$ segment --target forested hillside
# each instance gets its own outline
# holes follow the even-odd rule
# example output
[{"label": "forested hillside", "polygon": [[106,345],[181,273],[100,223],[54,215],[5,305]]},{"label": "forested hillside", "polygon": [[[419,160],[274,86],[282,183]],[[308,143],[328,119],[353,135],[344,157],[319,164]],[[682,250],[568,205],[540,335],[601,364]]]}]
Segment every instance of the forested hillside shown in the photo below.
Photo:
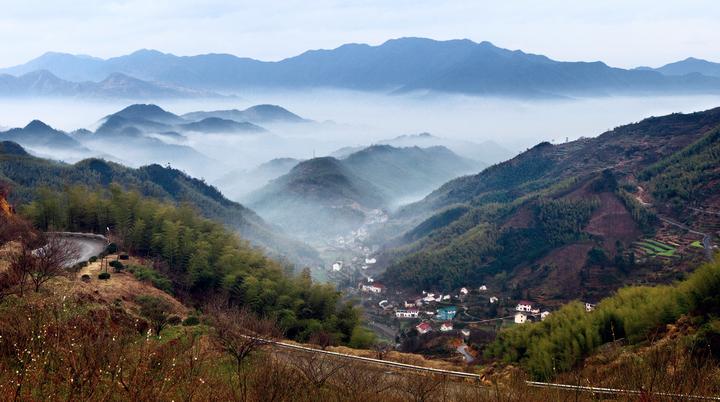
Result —
[{"label": "forested hillside", "polygon": [[592,139],[584,139],[557,145],[542,143],[511,160],[488,168],[478,175],[463,177],[447,183],[420,202],[407,207],[395,214],[389,227],[396,230],[392,248],[386,249],[383,259],[388,267],[385,282],[418,290],[438,286],[448,289],[491,282],[513,297],[530,297],[550,303],[561,302],[577,297],[597,299],[624,283],[642,280],[671,281],[675,272],[690,269],[702,256],[701,238],[658,218],[656,214],[692,225],[699,221],[690,219],[691,205],[717,211],[719,205],[717,129],[720,124],[720,108],[703,112],[659,117],[620,127]]},{"label": "forested hillside", "polygon": [[135,189],[145,196],[178,203],[187,203],[204,216],[223,223],[228,227],[239,232],[246,239],[271,251],[274,255],[285,256],[295,262],[302,263],[313,263],[316,259],[316,254],[312,249],[297,241],[288,238],[266,223],[252,211],[239,204],[226,199],[217,189],[176,169],[154,165],[133,169],[99,159],[88,159],[72,165],[50,161],[18,152],[18,147],[3,147],[15,151],[0,153],[0,179],[7,181],[13,188],[12,199],[13,203],[22,204],[31,201],[38,195],[37,190],[45,187],[57,191],[72,185],[85,185],[92,189],[100,188],[115,182],[126,189]]},{"label": "forested hillside", "polygon": [[119,246],[135,255],[151,258],[158,262],[144,275],[159,283],[169,280],[172,285],[160,287],[188,301],[202,304],[211,301],[213,297],[224,295],[234,304],[248,307],[259,316],[272,317],[281,327],[287,336],[293,339],[307,340],[314,334],[321,332],[328,334],[334,343],[350,343],[354,333],[359,340],[359,313],[349,304],[340,304],[340,293],[330,285],[313,284],[307,270],[295,277],[292,267],[283,266],[241,240],[220,224],[201,217],[188,205],[178,207],[166,202],[145,198],[135,191],[123,191],[120,186],[112,184],[106,188],[90,188],[82,186],[72,186],[63,191],[39,190],[35,200],[23,206],[21,211],[37,228],[85,232],[106,233],[106,228],[110,228],[109,235],[118,242]]},{"label": "forested hillside", "polygon": [[683,316],[693,330],[685,333],[673,334],[676,339],[664,341],[680,349],[680,353],[688,355],[698,363],[709,357],[720,358],[720,322],[717,317],[720,310],[720,259],[701,267],[686,280],[672,286],[644,287],[631,287],[622,289],[615,295],[600,302],[594,311],[588,313],[581,303],[572,303],[553,313],[544,322],[516,326],[500,332],[498,338],[487,351],[487,355],[498,357],[509,363],[520,363],[530,371],[535,378],[547,380],[560,373],[578,368],[582,361],[602,345],[618,341],[624,344],[636,345],[659,339],[672,330],[665,325],[674,324]]}]

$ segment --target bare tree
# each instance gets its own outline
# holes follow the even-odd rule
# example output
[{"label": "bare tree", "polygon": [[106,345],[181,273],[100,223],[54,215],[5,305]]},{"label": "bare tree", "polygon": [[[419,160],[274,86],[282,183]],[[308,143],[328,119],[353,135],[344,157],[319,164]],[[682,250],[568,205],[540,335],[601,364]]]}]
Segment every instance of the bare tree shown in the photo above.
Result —
[{"label": "bare tree", "polygon": [[51,236],[46,238],[43,246],[33,250],[28,242],[23,242],[19,251],[15,253],[11,263],[12,267],[22,273],[21,287],[27,279],[32,284],[35,292],[39,292],[42,285],[48,281],[56,277],[69,274],[69,268],[80,257],[79,249],[76,244],[57,236]]},{"label": "bare tree", "polygon": [[266,318],[259,318],[246,308],[233,307],[223,303],[216,302],[209,305],[206,310],[210,318],[212,327],[211,336],[213,343],[219,350],[232,356],[236,361],[238,373],[242,372],[242,365],[245,359],[256,350],[281,336],[279,329],[274,321]]}]

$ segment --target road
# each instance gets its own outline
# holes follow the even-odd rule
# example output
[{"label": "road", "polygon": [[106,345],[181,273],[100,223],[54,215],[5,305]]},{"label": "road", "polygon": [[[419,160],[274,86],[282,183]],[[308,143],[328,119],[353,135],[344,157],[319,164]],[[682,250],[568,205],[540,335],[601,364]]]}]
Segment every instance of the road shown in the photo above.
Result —
[{"label": "road", "polygon": [[658,215],[658,218],[662,221],[685,230],[691,233],[698,235],[703,236],[702,243],[704,247],[704,251],[707,259],[711,262],[713,260],[712,239],[710,234],[705,233],[694,230],[689,227],[688,226]]},{"label": "road", "polygon": [[48,232],[48,235],[53,235],[63,239],[78,247],[79,253],[79,257],[75,260],[67,264],[69,268],[80,262],[87,261],[92,257],[100,254],[106,247],[108,243],[107,239],[103,236],[93,234],[85,233],[55,232]]}]

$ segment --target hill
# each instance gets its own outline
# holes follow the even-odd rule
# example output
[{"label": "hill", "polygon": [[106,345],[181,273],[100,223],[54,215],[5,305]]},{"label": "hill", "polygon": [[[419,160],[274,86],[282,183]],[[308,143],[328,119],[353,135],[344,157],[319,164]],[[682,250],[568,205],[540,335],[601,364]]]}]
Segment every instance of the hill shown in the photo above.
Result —
[{"label": "hill", "polygon": [[406,228],[393,240],[395,247],[384,253],[388,268],[385,282],[417,289],[439,286],[448,289],[488,282],[512,298],[534,299],[550,304],[562,303],[573,298],[596,300],[626,282],[646,280],[669,281],[704,257],[704,247],[696,245],[705,237],[686,230],[702,221],[711,226],[694,230],[714,236],[712,218],[696,219],[694,209],[717,211],[718,207],[716,156],[717,128],[720,124],[720,108],[703,112],[656,117],[614,129],[599,136],[558,145],[542,143],[508,161],[489,167],[477,175],[463,177],[446,183],[423,200],[400,211],[393,217],[394,227]]},{"label": "hill", "polygon": [[232,120],[239,122],[248,122],[256,124],[275,123],[305,123],[310,121],[295,114],[280,106],[264,104],[266,105],[256,105],[241,111],[236,109],[229,110],[207,111],[201,111],[184,114],[182,117],[188,120],[195,121],[211,117]]},{"label": "hill", "polygon": [[53,150],[51,149],[63,150],[82,151],[83,147],[80,143],[64,132],[57,130],[38,120],[34,120],[22,128],[15,128],[4,132],[0,132],[0,140],[15,142],[29,148],[36,148],[44,150]]},{"label": "hill", "polygon": [[330,88],[393,92],[428,91],[490,95],[546,97],[586,95],[668,93],[717,93],[720,89],[720,78],[697,75],[677,77],[650,71],[613,68],[601,62],[561,62],[542,56],[504,49],[487,42],[476,43],[469,40],[438,41],[421,38],[401,38],[388,41],[380,45],[347,44],[331,50],[313,50],[276,62],[266,62],[224,54],[215,54],[181,57],[152,50],[141,50],[129,55],[103,60],[55,54],[47,55],[23,65],[7,68],[1,71],[13,74],[26,74],[42,68],[67,79],[81,75],[83,80],[100,80],[113,73],[122,73],[142,80],[171,83],[179,86],[204,89],[279,88],[287,89]]},{"label": "hill", "polygon": [[706,60],[694,58],[691,57],[684,60],[667,64],[654,70],[666,75],[676,75],[699,74],[714,77],[720,77],[720,63],[711,62]]},{"label": "hill", "polygon": [[125,188],[138,190],[143,195],[180,204],[187,203],[204,216],[222,223],[239,233],[254,244],[271,251],[274,255],[285,256],[298,263],[315,263],[317,254],[311,248],[282,234],[275,228],[265,222],[252,211],[240,204],[228,200],[215,188],[178,170],[157,165],[150,165],[135,169],[97,159],[87,159],[72,165],[55,162],[27,155],[0,153],[0,178],[10,183],[13,189],[13,203],[24,204],[36,198],[38,189],[44,185],[57,191],[69,185],[83,185],[92,187],[104,187],[112,183],[116,183]]},{"label": "hill", "polygon": [[371,183],[359,177],[336,159],[329,157],[323,157],[301,162],[286,174],[276,179],[248,196],[248,204],[269,221],[279,225],[292,232],[307,236],[330,236],[357,228],[364,222],[366,210],[380,208],[386,203],[386,199],[380,190]]},{"label": "hill", "polygon": [[287,174],[276,179],[247,197],[249,204],[270,221],[282,226],[286,226],[289,230],[320,233],[324,236],[341,234],[358,228],[371,210],[392,208],[407,199],[420,197],[445,180],[479,169],[477,164],[462,158],[443,147],[421,148],[396,148],[385,145],[377,145],[358,151],[341,160],[330,157],[317,158],[300,163]]},{"label": "hill", "polygon": [[258,189],[275,179],[286,174],[302,160],[291,158],[277,158],[264,163],[251,170],[236,169],[228,173],[221,177],[213,183],[217,186],[231,199],[240,199],[253,191]]},{"label": "hill", "polygon": [[179,127],[183,130],[205,133],[257,133],[266,131],[265,129],[249,122],[238,122],[233,120],[229,120],[216,117],[208,117],[199,121],[180,125]]},{"label": "hill", "polygon": [[170,85],[140,80],[121,73],[113,72],[97,82],[88,81],[76,82],[69,81],[59,78],[47,69],[30,71],[18,76],[7,74],[0,75],[0,96],[7,97],[25,97],[32,96],[55,97],[102,98],[137,99],[216,97],[219,95],[206,91],[186,89],[179,85]]}]

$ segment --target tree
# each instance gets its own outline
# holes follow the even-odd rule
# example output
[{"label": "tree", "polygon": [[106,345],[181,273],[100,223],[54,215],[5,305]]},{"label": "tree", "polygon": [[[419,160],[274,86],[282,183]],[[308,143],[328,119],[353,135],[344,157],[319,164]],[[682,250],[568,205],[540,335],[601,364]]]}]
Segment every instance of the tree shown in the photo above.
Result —
[{"label": "tree", "polygon": [[153,330],[154,330],[156,335],[160,335],[161,331],[168,323],[172,307],[167,301],[158,297],[148,296],[139,296],[136,300],[140,306],[140,314],[144,317],[149,320]]},{"label": "tree", "polygon": [[27,241],[22,242],[19,250],[15,252],[11,259],[11,265],[12,269],[20,273],[21,277],[20,286],[22,287],[27,280],[32,283],[35,292],[39,292],[42,285],[48,281],[56,277],[68,274],[70,268],[78,259],[80,254],[78,245],[66,239],[56,236],[50,236],[46,238],[44,243],[40,240],[37,244],[45,244],[34,250],[31,242]]},{"label": "tree", "polygon": [[243,361],[252,353],[262,346],[279,338],[281,334],[274,320],[256,317],[249,309],[229,306],[227,304],[215,301],[210,304],[206,310],[210,318],[212,328],[211,339],[216,348],[222,352],[228,354],[235,360],[237,372],[241,374]]}]

